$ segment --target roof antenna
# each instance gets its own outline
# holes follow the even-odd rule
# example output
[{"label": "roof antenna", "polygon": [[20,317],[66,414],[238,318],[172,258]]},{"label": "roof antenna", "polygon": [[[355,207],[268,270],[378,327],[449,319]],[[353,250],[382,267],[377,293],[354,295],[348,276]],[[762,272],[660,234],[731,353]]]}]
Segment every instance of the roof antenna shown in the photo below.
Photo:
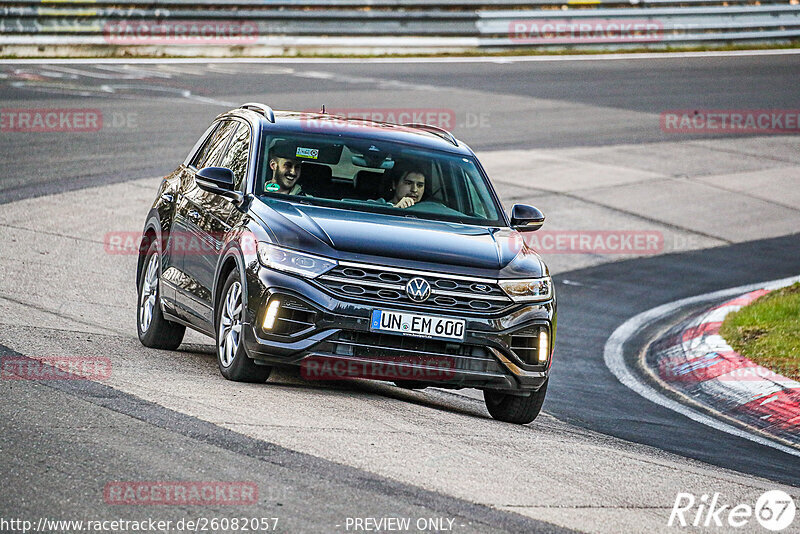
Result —
[{"label": "roof antenna", "polygon": [[323,103],[321,110],[321,114],[326,114],[326,109],[324,104]]}]

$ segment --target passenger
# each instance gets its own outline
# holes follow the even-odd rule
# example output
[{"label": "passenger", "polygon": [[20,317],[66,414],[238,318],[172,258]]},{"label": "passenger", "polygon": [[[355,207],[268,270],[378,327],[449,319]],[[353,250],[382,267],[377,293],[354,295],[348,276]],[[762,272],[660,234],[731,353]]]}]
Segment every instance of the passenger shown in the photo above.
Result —
[{"label": "passenger", "polygon": [[279,142],[270,150],[270,157],[268,161],[269,167],[272,171],[272,175],[271,180],[267,181],[264,186],[265,192],[294,195],[301,195],[302,189],[298,182],[301,175],[301,168],[302,160],[296,157],[294,150],[294,144],[286,142]]},{"label": "passenger", "polygon": [[401,208],[407,208],[421,201],[425,193],[426,175],[422,168],[418,166],[401,166],[392,170],[392,181],[390,186],[389,195],[393,195],[389,201],[394,207]]}]

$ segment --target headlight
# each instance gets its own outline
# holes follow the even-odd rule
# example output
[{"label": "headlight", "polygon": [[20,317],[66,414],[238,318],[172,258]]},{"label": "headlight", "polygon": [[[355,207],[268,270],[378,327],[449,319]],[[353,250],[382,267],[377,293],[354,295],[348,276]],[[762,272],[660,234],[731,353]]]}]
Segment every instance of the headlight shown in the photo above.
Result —
[{"label": "headlight", "polygon": [[258,242],[257,247],[258,258],[261,264],[269,268],[301,275],[310,278],[314,278],[328,271],[337,265],[336,261],[320,257],[287,249],[263,242]]},{"label": "headlight", "polygon": [[503,291],[516,302],[523,302],[542,301],[549,300],[552,296],[552,282],[550,277],[543,277],[545,278],[529,279],[500,280],[499,284]]}]

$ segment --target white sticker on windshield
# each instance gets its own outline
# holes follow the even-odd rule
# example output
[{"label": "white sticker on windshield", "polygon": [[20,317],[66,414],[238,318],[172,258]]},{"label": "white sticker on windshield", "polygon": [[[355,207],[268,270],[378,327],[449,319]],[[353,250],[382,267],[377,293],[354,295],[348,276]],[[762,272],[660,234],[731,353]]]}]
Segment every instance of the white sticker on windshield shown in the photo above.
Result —
[{"label": "white sticker on windshield", "polygon": [[318,159],[319,149],[306,148],[302,147],[297,147],[296,152],[296,157],[311,159]]}]

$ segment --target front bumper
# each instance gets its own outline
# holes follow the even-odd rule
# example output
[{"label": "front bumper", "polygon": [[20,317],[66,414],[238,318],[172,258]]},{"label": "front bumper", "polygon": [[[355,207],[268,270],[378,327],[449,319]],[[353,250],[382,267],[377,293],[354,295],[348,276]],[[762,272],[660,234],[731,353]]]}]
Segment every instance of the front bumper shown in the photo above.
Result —
[{"label": "front bumper", "polygon": [[[422,303],[412,306],[362,302],[336,297],[312,281],[260,267],[249,271],[247,282],[248,305],[243,339],[248,356],[265,365],[285,364],[300,366],[302,375],[307,379],[326,380],[357,377],[396,381],[406,381],[446,388],[474,387],[522,394],[539,389],[548,378],[556,332],[556,304],[554,299],[542,303],[514,305],[500,314],[449,312],[427,309]],[[402,311],[426,315],[453,317],[466,320],[464,341],[456,342],[376,332],[370,330],[371,316],[374,309]],[[527,336],[538,335],[539,329],[547,329],[550,349],[543,363],[525,351],[511,349],[526,343]],[[268,331],[262,327],[269,303],[275,299],[281,300],[275,327]]]}]

